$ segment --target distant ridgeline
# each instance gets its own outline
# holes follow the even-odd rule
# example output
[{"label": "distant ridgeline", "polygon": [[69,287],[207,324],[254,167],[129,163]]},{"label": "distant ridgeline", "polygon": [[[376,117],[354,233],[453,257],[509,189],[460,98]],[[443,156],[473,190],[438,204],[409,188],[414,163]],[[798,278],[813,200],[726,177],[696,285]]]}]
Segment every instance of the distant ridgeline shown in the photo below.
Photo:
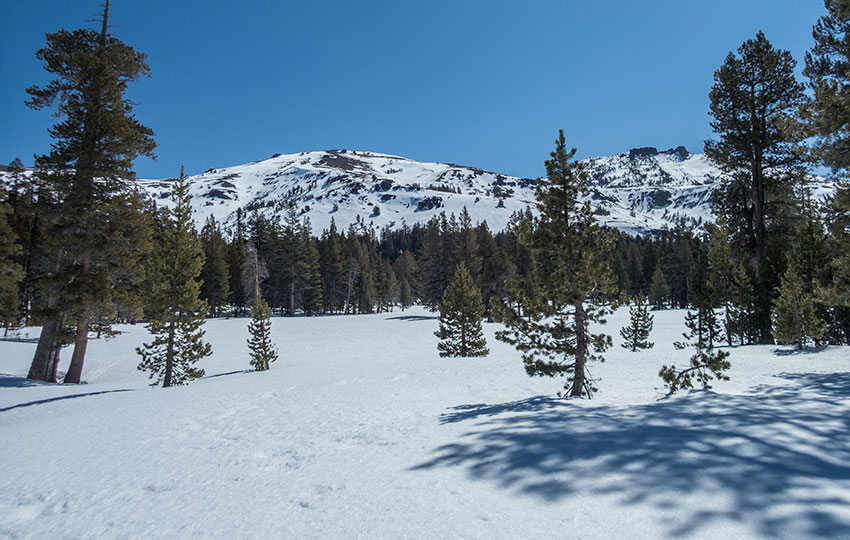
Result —
[{"label": "distant ridgeline", "polygon": [[[465,206],[474,222],[486,221],[492,230],[499,231],[507,226],[511,215],[534,207],[534,181],[460,165],[420,162],[396,156],[351,150],[331,150],[282,155],[243,165],[213,169],[190,178],[196,222],[201,225],[210,214],[229,227],[233,226],[237,209],[282,217],[293,207],[300,218],[308,218],[315,235],[328,228],[332,218],[338,227],[346,228],[351,223],[368,227],[394,229],[425,222],[442,212],[458,215]],[[588,196],[601,223],[632,234],[642,234],[678,226],[694,228],[712,220],[710,194],[722,176],[721,171],[702,154],[691,154],[683,145],[673,149],[661,151],[651,147],[633,149],[619,154],[582,160],[592,186]],[[166,204],[170,189],[168,181],[147,180],[141,182],[154,197]],[[817,181],[813,186],[816,198],[832,191],[833,183]]]},{"label": "distant ridgeline", "polygon": [[[341,149],[285,155],[277,154],[268,159],[231,167],[213,168],[189,178],[196,225],[201,226],[210,215],[229,229],[235,224],[237,209],[246,215],[256,211],[269,218],[285,216],[292,207],[301,221],[309,217],[311,229],[317,235],[330,226],[332,219],[339,229],[349,226],[398,229],[424,223],[443,212],[458,215],[465,206],[474,223],[486,221],[492,231],[503,231],[513,214],[535,208],[534,179],[520,178],[462,165],[420,162],[392,155]],[[720,169],[702,154],[692,154],[683,146],[661,151],[654,147],[635,148],[615,155],[589,158],[582,161],[592,186],[588,195],[600,223],[628,233],[641,235],[674,227],[697,228],[712,220],[710,195],[722,177]],[[168,204],[172,179],[160,180],[139,180],[140,185],[160,204]],[[816,200],[835,191],[833,182],[813,177],[810,187]],[[0,179],[9,167],[0,165]]]}]

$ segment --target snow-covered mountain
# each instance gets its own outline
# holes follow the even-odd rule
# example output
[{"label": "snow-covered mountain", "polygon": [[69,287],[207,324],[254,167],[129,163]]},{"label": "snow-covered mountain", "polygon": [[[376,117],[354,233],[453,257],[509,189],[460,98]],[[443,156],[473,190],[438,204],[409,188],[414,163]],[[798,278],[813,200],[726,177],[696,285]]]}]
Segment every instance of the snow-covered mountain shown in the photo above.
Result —
[{"label": "snow-covered mountain", "polygon": [[[393,228],[425,222],[441,212],[459,214],[465,205],[474,222],[486,220],[492,231],[503,230],[514,212],[534,207],[534,179],[520,178],[460,165],[420,162],[397,156],[355,150],[329,150],[274,156],[265,160],[230,167],[213,169],[190,178],[196,222],[201,225],[210,214],[225,224],[233,224],[238,208],[247,213],[257,210],[266,215],[285,216],[292,207],[301,219],[308,217],[316,234],[329,227],[332,218],[340,230],[359,223],[379,229],[388,226]],[[640,148],[610,156],[583,159],[592,187],[588,195],[600,221],[604,224],[629,232],[639,234],[679,224],[697,227],[711,219],[711,193],[722,177],[722,171],[702,154],[691,154],[682,146],[661,152],[654,148]],[[172,179],[160,180],[141,180],[140,184],[162,204],[168,205]],[[812,186],[815,198],[819,198],[834,191],[834,183],[813,177]]]},{"label": "snow-covered mountain", "polygon": [[[232,167],[214,169],[190,178],[197,222],[202,223],[210,214],[220,221],[232,223],[237,209],[284,216],[292,206],[301,217],[309,217],[314,231],[318,233],[329,226],[332,218],[340,229],[359,222],[379,228],[423,223],[442,211],[457,214],[466,206],[474,222],[485,220],[493,231],[506,227],[512,213],[534,206],[534,180],[516,177],[453,164],[420,162],[392,155],[350,150],[331,150],[274,156],[269,159]],[[695,227],[711,219],[710,196],[722,176],[718,167],[701,154],[691,154],[682,146],[665,151],[644,147],[611,156],[589,158],[582,161],[593,185],[589,195],[601,223],[638,234],[681,223]],[[170,191],[169,180],[151,181],[142,183],[156,198],[166,201]],[[814,184],[816,197],[831,192],[834,186],[827,181]]]}]

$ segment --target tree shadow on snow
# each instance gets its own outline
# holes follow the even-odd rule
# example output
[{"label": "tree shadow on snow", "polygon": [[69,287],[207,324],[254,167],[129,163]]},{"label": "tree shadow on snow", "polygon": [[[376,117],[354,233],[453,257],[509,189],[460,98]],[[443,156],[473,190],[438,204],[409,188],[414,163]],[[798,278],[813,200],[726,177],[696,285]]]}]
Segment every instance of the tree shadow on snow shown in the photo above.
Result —
[{"label": "tree shadow on snow", "polygon": [[238,370],[210,375],[202,377],[202,379],[208,379],[227,376],[234,375],[238,374],[251,373],[255,371],[254,369],[245,369],[241,370]]},{"label": "tree shadow on snow", "polygon": [[0,388],[18,388],[38,386],[53,385],[49,383],[11,375],[8,374],[0,373]]},{"label": "tree shadow on snow", "polygon": [[[850,538],[850,520],[833,509],[850,506],[850,417],[845,404],[836,404],[834,398],[850,394],[850,373],[782,375],[796,383],[786,387],[762,388],[760,394],[744,396],[721,395],[710,392],[696,392],[651,404],[632,407],[578,407],[566,400],[540,396],[510,403],[460,405],[440,417],[442,424],[470,422],[470,429],[457,442],[436,448],[431,459],[412,468],[463,467],[473,479],[493,482],[500,487],[555,503],[574,496],[619,495],[624,504],[644,504],[658,508],[671,537],[688,536],[714,520],[729,520],[746,524],[766,538],[788,535],[789,531],[799,531],[809,538]],[[717,500],[730,502],[724,509],[719,508]]]},{"label": "tree shadow on snow", "polygon": [[16,405],[0,408],[0,412],[6,412],[15,409],[27,407],[54,402],[59,401],[103,394],[132,391],[132,389],[118,389],[114,390],[110,390],[66,395],[50,398],[17,404]]},{"label": "tree shadow on snow", "polygon": [[409,315],[407,316],[400,316],[388,317],[387,320],[402,320],[412,322],[419,321],[432,320],[436,320],[440,317],[436,316]]},{"label": "tree shadow on snow", "polygon": [[827,346],[823,346],[821,347],[805,347],[802,349],[798,349],[797,347],[789,348],[776,348],[771,351],[774,355],[782,357],[791,356],[805,355],[818,353],[826,349]]}]

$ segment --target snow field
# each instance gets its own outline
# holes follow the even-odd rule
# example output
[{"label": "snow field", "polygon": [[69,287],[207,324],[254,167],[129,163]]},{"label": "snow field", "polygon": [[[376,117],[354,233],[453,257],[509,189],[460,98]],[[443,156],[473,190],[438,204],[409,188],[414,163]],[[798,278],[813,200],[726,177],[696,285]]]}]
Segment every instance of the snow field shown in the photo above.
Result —
[{"label": "snow field", "polygon": [[498,324],[485,324],[491,356],[473,359],[438,358],[435,314],[418,308],[375,315],[273,319],[273,334],[282,355],[267,373],[248,372],[247,319],[210,320],[205,327],[215,354],[201,363],[208,376],[181,388],[149,388],[134,349],[148,337],[142,326],[124,326],[117,340],[91,340],[82,386],[39,384],[24,380],[35,344],[0,341],[0,538],[532,538],[577,537],[589,539],[725,538],[850,538],[850,382],[847,347],[800,354],[782,346],[733,348],[731,381],[716,383],[714,390],[665,398],[657,373],[662,364],[685,365],[691,352],[672,348],[684,328],[682,311],[655,312],[654,349],[636,354],[621,348],[618,331],[628,318],[627,307],[611,315],[607,331],[616,341],[605,362],[590,366],[600,390],[593,401],[557,399],[561,380],[528,378],[516,350],[493,339]]}]

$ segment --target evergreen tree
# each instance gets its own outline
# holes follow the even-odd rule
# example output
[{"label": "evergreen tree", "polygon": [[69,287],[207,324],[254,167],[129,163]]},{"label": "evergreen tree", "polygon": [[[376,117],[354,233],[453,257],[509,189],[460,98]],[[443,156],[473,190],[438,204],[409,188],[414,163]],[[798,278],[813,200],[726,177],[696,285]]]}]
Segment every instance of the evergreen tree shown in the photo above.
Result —
[{"label": "evergreen tree", "polygon": [[828,336],[832,343],[850,343],[850,233],[850,185],[846,181],[850,174],[850,86],[850,4],[847,0],[824,0],[827,14],[818,21],[812,33],[816,44],[806,55],[804,73],[809,79],[814,96],[803,109],[803,117],[811,133],[815,135],[814,155],[819,162],[831,168],[834,175],[843,179],[827,209],[830,236],[828,240],[829,250],[832,255],[828,268],[828,283],[816,295],[829,314]]},{"label": "evergreen tree", "polygon": [[728,232],[724,226],[720,225],[712,230],[708,254],[708,258],[710,269],[710,275],[708,282],[711,297],[722,307],[724,314],[723,324],[728,346],[732,346],[734,334],[734,320],[736,307],[733,303],[733,293],[735,286],[736,273],[738,266],[732,255],[731,248],[728,241]]},{"label": "evergreen tree", "polygon": [[727,173],[715,197],[714,210],[728,226],[732,244],[738,253],[746,254],[753,273],[760,343],[772,342],[770,330],[770,295],[778,277],[775,270],[780,264],[775,260],[782,257],[781,218],[789,211],[785,202],[791,198],[791,187],[801,179],[800,169],[803,158],[796,148],[800,135],[793,125],[792,119],[804,97],[802,85],[796,81],[794,74],[795,62],[789,52],[775,49],[760,31],[755,38],[747,41],[735,53],[730,53],[721,67],[715,74],[715,83],[710,93],[712,126],[719,139],[706,141],[705,153]]},{"label": "evergreen tree", "polygon": [[230,292],[229,303],[233,306],[235,315],[239,316],[250,301],[250,297],[248,292],[243,285],[243,269],[247,262],[248,255],[245,240],[245,235],[241,209],[237,209],[236,227],[227,251],[227,261],[230,279],[230,284],[229,288]]},{"label": "evergreen tree", "polygon": [[485,310],[481,298],[480,291],[475,285],[463,261],[456,266],[454,278],[446,290],[439,308],[439,331],[434,334],[442,340],[438,343],[440,357],[468,357],[485,356],[489,354],[483,334],[482,325],[482,319]]},{"label": "evergreen tree", "polygon": [[798,349],[802,349],[809,340],[818,345],[826,330],[824,323],[818,318],[815,308],[813,295],[805,290],[804,283],[797,271],[792,266],[783,276],[779,290],[779,296],[774,302],[774,308],[775,316],[773,332],[777,342],[785,344],[796,344]]},{"label": "evergreen tree", "polygon": [[664,309],[670,295],[670,290],[660,265],[657,265],[654,274],[653,272],[652,282],[650,288],[649,299],[656,309]]},{"label": "evergreen tree", "polygon": [[635,353],[640,349],[648,349],[653,347],[655,344],[649,341],[649,336],[653,326],[653,316],[649,313],[647,299],[640,293],[634,300],[634,304],[630,309],[630,325],[621,329],[620,334],[624,341],[622,347],[630,350]]},{"label": "evergreen tree", "polygon": [[323,293],[323,311],[332,313],[344,310],[345,280],[345,268],[343,250],[343,239],[336,229],[336,226],[332,218],[329,230],[325,230],[319,243],[320,265]]},{"label": "evergreen tree", "polygon": [[20,319],[19,292],[18,286],[24,275],[23,269],[16,259],[20,256],[21,249],[16,240],[16,236],[7,219],[9,213],[2,184],[0,184],[0,320],[3,324],[6,334],[10,326],[16,326]]},{"label": "evergreen tree", "polygon": [[846,178],[850,175],[850,93],[850,28],[850,2],[846,0],[824,0],[827,14],[820,18],[813,30],[815,45],[806,55],[804,73],[809,79],[814,96],[803,108],[803,117],[811,131],[816,135],[815,153],[817,158],[839,176]]},{"label": "evergreen tree", "polygon": [[[122,200],[128,194],[128,182],[135,179],[131,164],[138,155],[152,156],[155,145],[152,131],[137,121],[132,113],[133,103],[124,96],[128,83],[150,73],[144,56],[108,33],[109,2],[106,1],[101,32],[89,30],[61,31],[47,35],[47,46],[35,53],[55,79],[45,86],[34,86],[28,89],[30,107],[36,109],[50,108],[57,103],[55,115],[62,119],[49,131],[54,140],[50,154],[35,157],[35,173],[42,188],[39,198],[52,200],[54,212],[45,216],[45,246],[52,254],[52,267],[44,295],[45,318],[28,377],[48,381],[54,376],[62,332],[66,324],[74,320],[74,351],[65,382],[79,382],[87,343],[90,317],[101,309],[95,305],[116,284],[111,278],[124,263],[134,275],[141,255],[127,256],[136,246],[130,238],[113,235],[120,227],[108,212],[121,210]],[[124,230],[132,236],[133,230]]]},{"label": "evergreen tree", "polygon": [[421,297],[423,304],[433,310],[437,308],[448,283],[447,275],[448,257],[449,250],[446,244],[446,237],[445,232],[448,228],[444,212],[439,218],[435,217],[427,222],[422,252],[418,266],[420,273],[419,280],[422,286]]},{"label": "evergreen tree", "polygon": [[694,379],[706,390],[711,389],[710,381],[714,379],[721,380],[729,380],[729,377],[724,373],[732,366],[728,360],[729,352],[714,348],[709,344],[698,342],[696,352],[691,358],[689,367],[678,371],[675,365],[669,367],[664,365],[658,374],[668,387],[668,396],[681,389],[694,388]]},{"label": "evergreen tree", "polygon": [[566,386],[571,396],[591,395],[593,388],[586,369],[586,363],[597,358],[611,343],[610,336],[592,333],[589,327],[591,323],[602,323],[612,307],[605,304],[606,297],[614,292],[614,281],[605,257],[613,245],[613,235],[598,226],[589,202],[583,203],[578,199],[587,192],[587,177],[580,163],[574,161],[575,149],[567,150],[564,136],[561,130],[550,160],[546,161],[547,178],[538,180],[536,188],[537,207],[540,214],[533,222],[525,221],[519,227],[518,238],[530,250],[534,262],[533,275],[540,294],[531,295],[515,280],[506,286],[509,300],[494,304],[494,318],[503,322],[507,329],[497,333],[497,338],[516,347],[522,354],[527,373],[532,376],[567,376]]},{"label": "evergreen tree", "polygon": [[[698,344],[703,344],[707,347],[712,347],[715,342],[719,340],[721,329],[714,307],[711,288],[708,283],[706,265],[704,260],[700,260],[693,267],[687,278],[689,294],[693,309],[686,314],[685,323],[689,331],[683,335],[688,342],[692,341]],[[680,343],[673,343],[678,348],[683,348],[687,345]]]},{"label": "evergreen tree", "polygon": [[465,205],[461,212],[456,232],[452,241],[453,259],[456,263],[463,262],[467,268],[470,275],[477,284],[479,282],[483,262],[479,250],[479,241],[477,229],[472,224],[471,218]]},{"label": "evergreen tree", "polygon": [[269,363],[278,360],[278,353],[271,339],[271,332],[270,309],[267,303],[259,293],[259,284],[256,290],[256,298],[252,310],[252,318],[248,328],[250,336],[248,343],[251,359],[250,363],[256,371],[264,371],[269,369]]},{"label": "evergreen tree", "polygon": [[155,385],[162,382],[163,387],[183,384],[190,380],[203,376],[204,370],[193,367],[199,360],[211,354],[211,346],[203,341],[204,332],[201,328],[205,321],[208,308],[206,302],[200,299],[198,279],[204,262],[202,245],[193,227],[191,203],[188,184],[181,169],[181,176],[174,185],[172,193],[173,208],[163,211],[162,225],[154,255],[150,260],[149,277],[150,285],[147,312],[148,323],[146,327],[155,338],[136,350],[143,357],[137,369],[149,371]]},{"label": "evergreen tree", "polygon": [[320,254],[318,249],[317,240],[313,237],[309,219],[305,219],[299,230],[298,246],[299,270],[301,277],[301,308],[307,317],[321,311],[323,303],[323,284],[320,263]]},{"label": "evergreen tree", "polygon": [[219,316],[226,305],[230,296],[230,275],[226,257],[227,244],[217,223],[214,216],[210,215],[201,232],[201,238],[205,256],[201,276],[202,287],[201,285],[200,295],[209,305],[212,316]]},{"label": "evergreen tree", "polygon": [[33,306],[37,298],[37,285],[42,273],[41,263],[44,259],[44,250],[40,247],[43,243],[40,237],[41,221],[46,213],[44,201],[39,200],[36,177],[27,174],[21,159],[17,158],[8,167],[7,180],[8,184],[7,199],[7,219],[21,249],[19,257],[11,259],[20,266],[23,273],[19,287],[19,301],[20,315],[26,324],[32,324]]},{"label": "evergreen tree", "polygon": [[402,277],[401,281],[400,290],[399,301],[403,312],[407,308],[413,305],[415,301],[410,285],[406,277]]}]

